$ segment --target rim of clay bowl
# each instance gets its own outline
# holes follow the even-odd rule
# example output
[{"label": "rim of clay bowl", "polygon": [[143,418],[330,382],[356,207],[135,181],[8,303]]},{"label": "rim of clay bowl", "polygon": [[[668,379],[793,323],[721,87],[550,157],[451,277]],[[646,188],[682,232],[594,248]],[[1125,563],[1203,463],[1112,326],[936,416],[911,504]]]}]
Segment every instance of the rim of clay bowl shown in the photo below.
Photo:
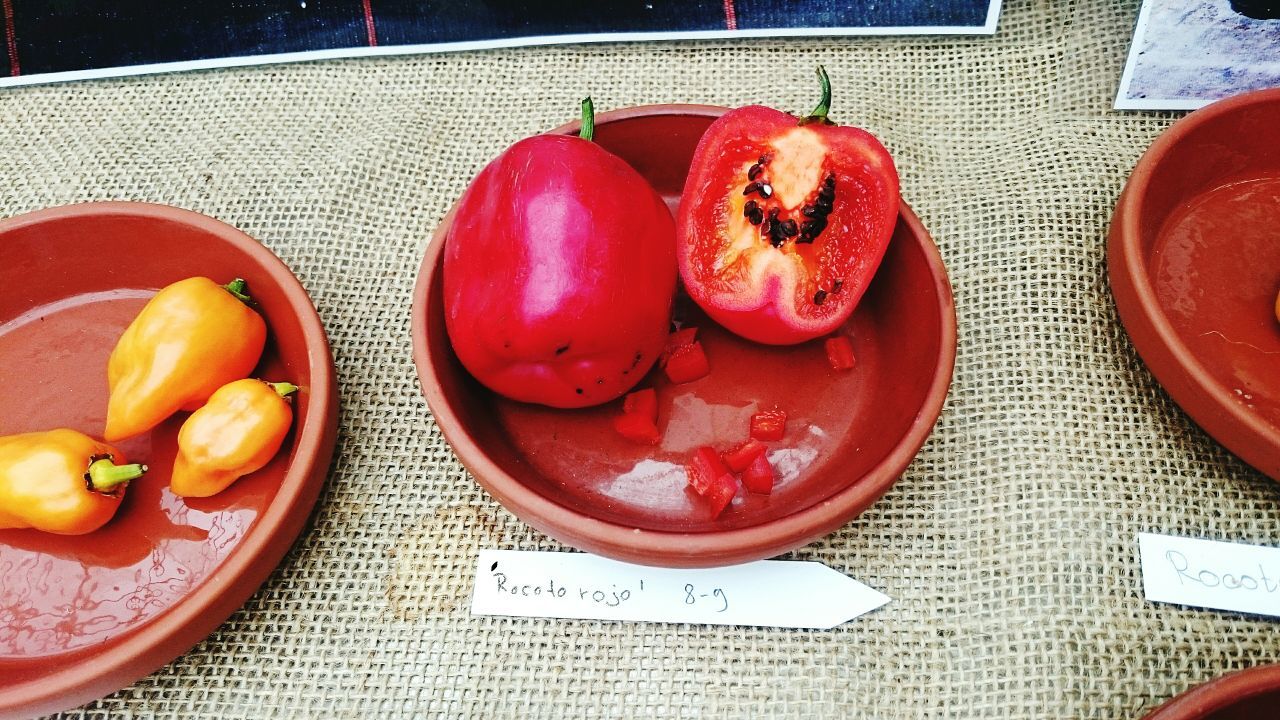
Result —
[{"label": "rim of clay bowl", "polygon": [[310,515],[330,465],[336,436],[338,414],[335,370],[325,330],[309,296],[291,270],[271,250],[237,228],[193,211],[158,204],[124,201],[82,203],[45,209],[0,220],[0,235],[14,229],[72,217],[135,216],[177,223],[202,230],[252,257],[281,289],[305,334],[310,377],[308,422],[298,437],[297,449],[273,500],[219,568],[178,603],[86,663],[76,663],[45,676],[0,692],[0,715],[44,713],[78,706],[126,686],[179,657],[215,630],[259,589],[295,542]]},{"label": "rim of clay bowl", "polygon": [[1144,720],[1197,720],[1215,712],[1226,709],[1239,702],[1248,700],[1269,691],[1280,689],[1280,665],[1264,665],[1223,675],[1191,689],[1175,697],[1145,716]]},{"label": "rim of clay bowl", "polygon": [[[606,521],[564,506],[533,490],[500,468],[463,429],[457,411],[443,394],[426,342],[428,289],[435,279],[453,210],[440,222],[426,251],[415,286],[411,318],[414,355],[422,389],[435,420],[464,466],[499,503],[541,532],[579,548],[630,562],[678,567],[721,566],[770,557],[804,545],[839,528],[877,501],[899,478],[929,436],[941,412],[951,382],[956,351],[956,317],[949,279],[936,245],[913,211],[903,202],[898,222],[906,224],[926,257],[938,302],[940,339],[935,371],[915,420],[880,463],[833,495],[784,517],[745,528],[700,532],[660,532]],[[641,117],[679,115],[716,118],[729,109],[704,105],[666,105],[636,106],[602,113],[596,117],[596,126]],[[555,133],[576,131],[576,121],[551,131]]]},{"label": "rim of clay bowl", "polygon": [[[1193,385],[1183,389],[1178,381],[1157,380],[1187,414],[1219,443],[1254,467],[1276,479],[1274,468],[1262,467],[1265,454],[1274,456],[1280,452],[1280,429],[1233,401],[1230,389],[1221,384],[1194,355],[1175,330],[1158,301],[1147,267],[1147,260],[1143,252],[1139,222],[1145,208],[1147,192],[1154,172],[1165,158],[1191,133],[1208,122],[1255,105],[1280,103],[1280,88],[1245,93],[1212,103],[1179,119],[1158,137],[1141,157],[1129,177],[1117,205],[1115,216],[1119,233],[1112,232],[1109,241],[1109,272],[1123,276],[1112,280],[1113,294],[1126,329],[1131,321],[1148,323],[1153,334]],[[1158,375],[1146,356],[1153,348],[1142,348],[1136,340],[1135,345],[1153,375]],[[1237,431],[1249,433],[1254,444],[1247,448]],[[1258,443],[1269,449],[1269,453],[1258,452]],[[1134,304],[1127,303],[1130,291]]]}]

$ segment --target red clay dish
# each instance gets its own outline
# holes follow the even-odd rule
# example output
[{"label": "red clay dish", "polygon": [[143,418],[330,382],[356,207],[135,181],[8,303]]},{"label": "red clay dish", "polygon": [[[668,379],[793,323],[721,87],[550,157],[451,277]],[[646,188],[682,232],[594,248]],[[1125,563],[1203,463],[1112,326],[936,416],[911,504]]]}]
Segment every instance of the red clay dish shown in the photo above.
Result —
[{"label": "red clay dish", "polygon": [[1280,708],[1280,665],[1266,665],[1222,676],[1179,695],[1146,716],[1143,720],[1274,720]]},{"label": "red clay dish", "polygon": [[107,403],[106,361],[120,334],[156,289],[187,276],[204,275],[223,281],[243,276],[269,328],[268,345],[256,374],[289,380],[301,387],[295,399],[295,426],[270,465],[212,498],[183,500],[167,490],[182,412],[148,434],[117,444],[130,460],[149,464],[151,472],[131,485],[119,513],[104,528],[84,536],[64,537],[27,530],[0,530],[0,718],[32,716],[70,708],[119,689],[177,657],[212,632],[262,584],[301,531],[327,474],[336,435],[337,397],[332,360],[323,327],[305,291],[287,267],[265,247],[234,228],[196,213],[162,206],[120,202],[65,206],[0,221],[0,284],[12,291],[0,294],[0,406],[16,410],[0,414],[0,436],[66,426],[101,438]]},{"label": "red clay dish", "polygon": [[1270,477],[1280,480],[1280,324],[1273,313],[1280,279],[1280,93],[1280,89],[1245,94],[1212,104],[1180,120],[1154,142],[1132,172],[1113,216],[1108,245],[1109,275],[1119,315],[1142,359],[1173,399],[1218,442]]},{"label": "red clay dish", "polygon": [[[936,247],[914,213],[904,203],[897,228],[877,277],[843,332],[852,336],[858,366],[849,372],[831,370],[821,339],[791,347],[764,346],[740,339],[715,325],[686,300],[676,303],[686,325],[696,326],[712,367],[710,376],[674,387],[656,370],[638,386],[657,388],[662,443],[655,447],[635,445],[616,434],[610,423],[621,402],[569,412],[508,401],[485,390],[464,371],[451,350],[444,324],[440,262],[451,217],[440,223],[423,261],[414,295],[412,323],[415,362],[426,399],[439,426],[463,463],[494,498],[530,525],[574,547],[625,561],[675,567],[726,565],[774,556],[827,535],[867,508],[891,487],[927,438],[941,410],[951,380],[956,342],[955,316],[949,282]],[[690,105],[645,106],[601,114],[596,121],[595,141],[633,165],[674,209],[697,141],[723,108]],[[683,466],[699,445],[712,445],[723,449],[746,438],[752,412],[777,406],[788,413],[786,438],[772,445],[770,460],[780,475],[772,495],[743,494],[718,518],[709,517],[701,499],[687,490]],[[577,133],[576,123],[552,132]]]}]

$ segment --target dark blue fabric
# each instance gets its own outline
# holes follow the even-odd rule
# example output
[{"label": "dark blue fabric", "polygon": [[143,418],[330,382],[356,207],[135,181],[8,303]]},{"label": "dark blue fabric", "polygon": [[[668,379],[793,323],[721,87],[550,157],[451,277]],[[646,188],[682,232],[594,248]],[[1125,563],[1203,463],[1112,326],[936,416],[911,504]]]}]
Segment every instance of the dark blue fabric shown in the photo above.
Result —
[{"label": "dark blue fabric", "polygon": [[[18,58],[23,75],[140,64],[362,46],[369,44],[363,0],[15,0],[11,0]],[[573,33],[653,32],[726,29],[724,0],[370,0],[379,45],[434,43]],[[988,0],[860,0],[852,3],[826,0],[734,0],[737,28],[856,27],[907,25],[982,25],[987,13]],[[8,52],[0,53],[6,72],[9,68]]]}]

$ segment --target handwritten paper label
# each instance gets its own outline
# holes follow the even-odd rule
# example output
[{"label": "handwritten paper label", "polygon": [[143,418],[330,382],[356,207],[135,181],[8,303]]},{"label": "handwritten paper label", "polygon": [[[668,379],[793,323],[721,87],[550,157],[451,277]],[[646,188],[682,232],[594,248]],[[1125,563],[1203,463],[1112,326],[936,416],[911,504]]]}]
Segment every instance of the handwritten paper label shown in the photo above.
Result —
[{"label": "handwritten paper label", "polygon": [[1144,591],[1148,600],[1275,616],[1280,616],[1280,548],[1268,547],[1141,533],[1139,537]]},{"label": "handwritten paper label", "polygon": [[493,615],[829,629],[889,602],[887,596],[817,562],[764,561],[713,569],[665,569],[623,563],[588,554],[497,550],[480,551],[471,611],[477,615]]}]

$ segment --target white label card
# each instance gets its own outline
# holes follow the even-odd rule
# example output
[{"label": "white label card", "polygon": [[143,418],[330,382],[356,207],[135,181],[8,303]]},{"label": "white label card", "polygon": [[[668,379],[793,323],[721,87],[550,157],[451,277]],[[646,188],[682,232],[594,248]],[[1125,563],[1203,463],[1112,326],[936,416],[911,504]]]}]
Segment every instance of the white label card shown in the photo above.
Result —
[{"label": "white label card", "polygon": [[761,561],[728,567],[705,569],[666,569],[622,563],[590,554],[499,550],[480,551],[471,610],[474,615],[492,615],[829,629],[890,602],[887,596],[817,562]]},{"label": "white label card", "polygon": [[1147,600],[1280,617],[1280,548],[1258,546],[1143,533],[1138,534],[1144,590]]}]

